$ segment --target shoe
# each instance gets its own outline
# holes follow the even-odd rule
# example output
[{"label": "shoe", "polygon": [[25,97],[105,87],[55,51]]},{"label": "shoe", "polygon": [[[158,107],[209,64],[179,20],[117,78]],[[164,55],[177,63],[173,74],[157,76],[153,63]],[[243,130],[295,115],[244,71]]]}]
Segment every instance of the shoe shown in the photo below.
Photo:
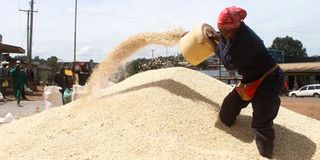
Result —
[{"label": "shoe", "polygon": [[18,103],[17,103],[19,107],[25,107],[21,105],[19,101]]},{"label": "shoe", "polygon": [[266,141],[256,140],[256,144],[259,152],[261,156],[271,159],[272,157],[273,150],[274,144],[272,142]]}]

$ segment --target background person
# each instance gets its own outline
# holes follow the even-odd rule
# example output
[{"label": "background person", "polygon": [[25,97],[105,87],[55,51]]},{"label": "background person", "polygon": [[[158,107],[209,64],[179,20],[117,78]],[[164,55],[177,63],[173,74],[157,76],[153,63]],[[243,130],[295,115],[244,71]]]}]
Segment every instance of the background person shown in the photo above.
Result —
[{"label": "background person", "polygon": [[9,62],[5,61],[3,61],[2,63],[1,61],[0,74],[0,90],[3,96],[3,97],[5,101],[6,96],[5,98],[6,94],[6,88],[9,87],[8,78],[8,66]]},{"label": "background person", "polygon": [[26,83],[26,78],[25,73],[21,70],[20,61],[17,61],[16,63],[16,67],[10,71],[11,75],[13,79],[13,89],[15,97],[17,101],[17,103],[19,107],[23,107],[20,103],[20,102],[22,98],[22,92],[23,88]]}]

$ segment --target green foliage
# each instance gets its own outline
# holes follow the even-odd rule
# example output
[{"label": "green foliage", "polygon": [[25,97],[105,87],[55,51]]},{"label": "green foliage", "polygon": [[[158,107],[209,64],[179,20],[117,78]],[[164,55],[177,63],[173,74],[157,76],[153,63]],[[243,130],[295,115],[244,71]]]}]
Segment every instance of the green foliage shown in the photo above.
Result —
[{"label": "green foliage", "polygon": [[[42,59],[38,56],[35,56],[32,60],[32,62],[38,62],[43,65],[47,63],[48,62],[44,59]],[[22,62],[28,62],[28,57],[26,56],[15,56],[14,58]]]},{"label": "green foliage", "polygon": [[40,81],[45,82],[43,83],[47,83],[49,80],[50,76],[52,76],[52,73],[50,71],[44,70],[40,70],[39,73]]},{"label": "green foliage", "polygon": [[139,72],[140,68],[139,67],[140,65],[138,60],[134,60],[132,61],[127,63],[127,65],[125,67],[126,71],[129,75],[133,75]]},{"label": "green foliage", "polygon": [[26,56],[15,56],[16,59],[22,62],[28,62],[28,57]]},{"label": "green foliage", "polygon": [[127,76],[130,76],[135,74],[141,72],[149,70],[164,68],[172,67],[177,66],[184,66],[178,63],[183,61],[183,59],[182,55],[177,55],[179,56],[173,56],[163,57],[161,56],[153,59],[139,58],[131,61],[126,64],[126,68],[125,68]]},{"label": "green foliage", "polygon": [[203,70],[207,70],[209,68],[208,61],[209,60],[206,60],[197,65],[197,67],[201,68]]},{"label": "green foliage", "polygon": [[35,56],[33,60],[33,62],[37,62],[42,65],[46,64],[46,60],[44,59],[40,59],[40,57],[39,56]]},{"label": "green foliage", "polygon": [[51,56],[51,57],[47,59],[47,62],[48,66],[52,68],[51,72],[54,73],[58,72],[60,69],[61,68],[61,64],[59,63],[58,62],[58,58],[55,56]]},{"label": "green foliage", "polygon": [[306,52],[306,48],[302,46],[304,45],[298,40],[296,40],[289,36],[285,36],[287,37],[276,37],[273,41],[273,43],[271,47],[270,48],[272,49],[283,50],[285,51],[284,54],[285,57],[292,56],[308,57],[307,53]]}]

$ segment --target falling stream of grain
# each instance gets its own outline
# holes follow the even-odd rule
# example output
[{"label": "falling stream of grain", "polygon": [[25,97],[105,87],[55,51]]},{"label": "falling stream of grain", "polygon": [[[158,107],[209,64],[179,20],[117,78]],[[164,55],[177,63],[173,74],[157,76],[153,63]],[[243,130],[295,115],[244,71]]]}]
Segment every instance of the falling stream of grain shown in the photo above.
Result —
[{"label": "falling stream of grain", "polygon": [[130,57],[139,50],[148,45],[152,44],[170,46],[176,45],[180,39],[182,34],[184,33],[183,29],[179,28],[172,31],[165,32],[161,33],[153,32],[141,33],[133,36],[129,38],[121,43],[110,52],[105,60],[101,62],[101,64],[95,69],[88,82],[87,86],[87,90],[85,95],[89,95],[98,90],[102,89],[108,86],[108,80],[111,74],[115,71]]}]

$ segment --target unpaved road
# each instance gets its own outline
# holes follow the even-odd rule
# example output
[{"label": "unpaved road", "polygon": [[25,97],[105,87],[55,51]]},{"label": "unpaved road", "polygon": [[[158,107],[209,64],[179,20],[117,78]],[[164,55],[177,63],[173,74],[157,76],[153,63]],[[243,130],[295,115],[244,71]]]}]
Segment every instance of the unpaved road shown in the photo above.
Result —
[{"label": "unpaved road", "polygon": [[285,97],[281,97],[281,106],[304,115],[320,120],[320,98],[312,98],[314,97],[306,98],[297,98]]}]

